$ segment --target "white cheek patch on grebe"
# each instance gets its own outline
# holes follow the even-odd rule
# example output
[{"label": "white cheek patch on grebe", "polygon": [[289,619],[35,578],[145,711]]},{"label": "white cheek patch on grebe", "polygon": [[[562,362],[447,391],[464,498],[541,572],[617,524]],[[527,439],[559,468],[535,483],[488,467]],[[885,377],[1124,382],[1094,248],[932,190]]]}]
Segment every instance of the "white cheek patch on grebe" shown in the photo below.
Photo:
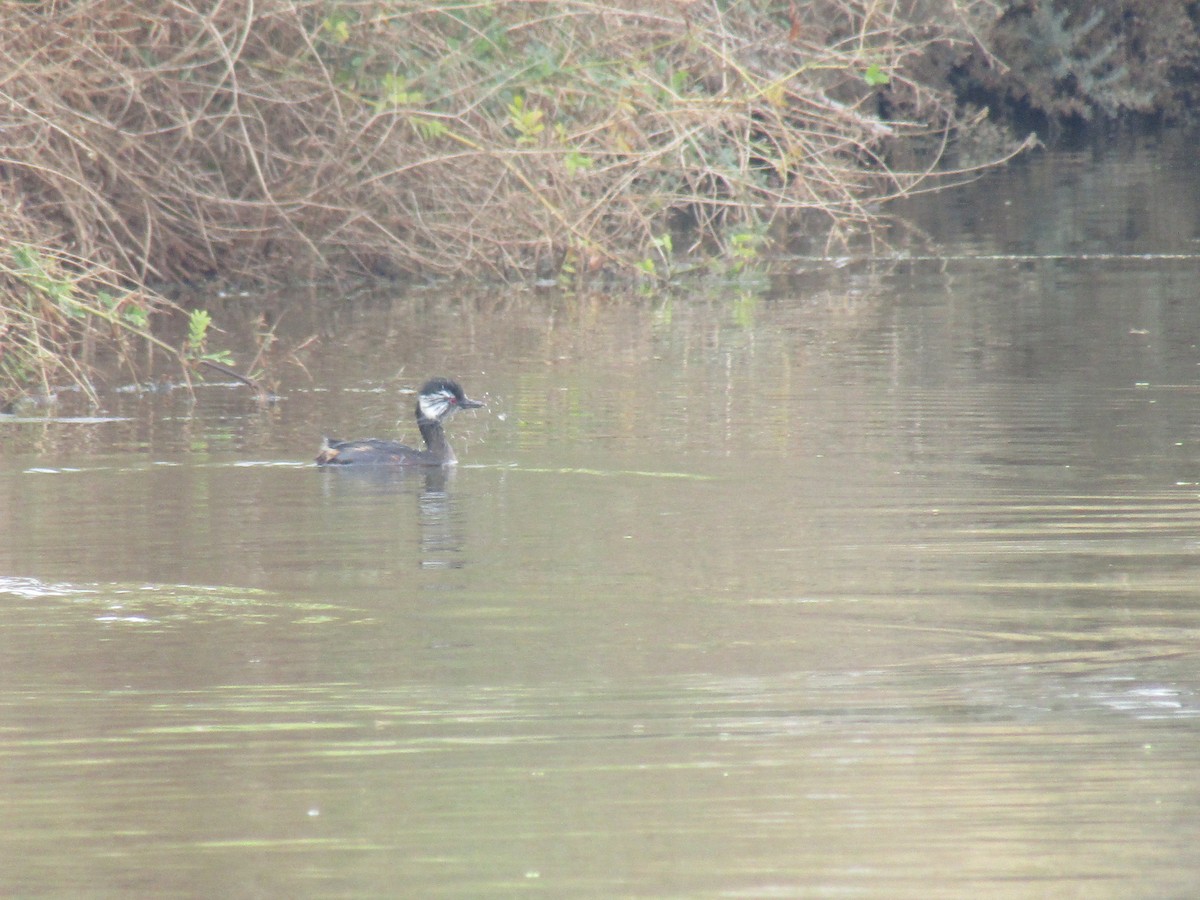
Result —
[{"label": "white cheek patch on grebe", "polygon": [[444,392],[419,395],[419,406],[422,416],[435,421],[440,419],[447,414],[455,400],[454,395]]}]

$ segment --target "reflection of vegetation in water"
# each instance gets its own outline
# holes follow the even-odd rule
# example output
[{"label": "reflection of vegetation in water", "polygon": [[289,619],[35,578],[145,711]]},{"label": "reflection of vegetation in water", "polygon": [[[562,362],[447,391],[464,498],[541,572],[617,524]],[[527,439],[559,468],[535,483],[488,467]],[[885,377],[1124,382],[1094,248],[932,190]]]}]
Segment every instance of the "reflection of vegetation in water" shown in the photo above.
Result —
[{"label": "reflection of vegetation in water", "polygon": [[758,298],[756,294],[746,291],[741,291],[731,300],[731,312],[734,323],[740,328],[748,330],[753,328],[755,311],[758,304]]}]

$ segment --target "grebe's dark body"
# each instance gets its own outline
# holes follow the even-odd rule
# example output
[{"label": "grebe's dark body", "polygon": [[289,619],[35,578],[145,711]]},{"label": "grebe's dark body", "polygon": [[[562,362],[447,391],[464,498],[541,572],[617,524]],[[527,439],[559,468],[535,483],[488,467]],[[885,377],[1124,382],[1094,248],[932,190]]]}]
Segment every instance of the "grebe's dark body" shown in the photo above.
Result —
[{"label": "grebe's dark body", "polygon": [[446,439],[443,424],[457,410],[483,407],[483,403],[466,397],[461,387],[452,380],[436,378],[429,381],[422,387],[417,399],[416,410],[417,424],[426,446],[426,450],[418,450],[396,442],[374,439],[349,440],[345,441],[326,438],[316,461],[319,466],[363,465],[416,466],[447,466],[456,464],[457,460]]}]

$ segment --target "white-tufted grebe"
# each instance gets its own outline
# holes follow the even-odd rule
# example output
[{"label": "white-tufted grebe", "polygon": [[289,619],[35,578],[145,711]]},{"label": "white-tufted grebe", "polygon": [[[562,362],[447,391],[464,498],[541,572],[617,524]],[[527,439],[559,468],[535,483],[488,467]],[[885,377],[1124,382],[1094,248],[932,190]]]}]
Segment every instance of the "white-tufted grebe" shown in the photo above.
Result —
[{"label": "white-tufted grebe", "polygon": [[421,389],[416,403],[416,420],[427,449],[418,450],[396,442],[372,439],[342,441],[326,437],[316,461],[319,466],[346,465],[447,466],[456,464],[457,460],[446,439],[443,424],[456,410],[484,407],[483,403],[466,397],[461,387],[454,381],[442,378],[430,379]]}]

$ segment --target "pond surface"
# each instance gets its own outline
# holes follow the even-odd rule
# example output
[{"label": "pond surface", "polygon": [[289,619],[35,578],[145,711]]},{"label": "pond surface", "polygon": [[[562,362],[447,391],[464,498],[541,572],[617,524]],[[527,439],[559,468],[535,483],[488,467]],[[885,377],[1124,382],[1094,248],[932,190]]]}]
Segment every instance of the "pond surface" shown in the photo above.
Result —
[{"label": "pond surface", "polygon": [[[936,241],[902,262],[795,260],[791,276],[669,296],[424,290],[295,304],[280,318],[268,368],[282,399],[262,409],[244,389],[218,384],[183,393],[111,392],[98,412],[65,395],[52,407],[0,420],[0,895],[57,897],[696,896],[756,897],[1191,896],[1200,888],[1200,313],[1196,296],[1198,174],[1190,143],[1167,143],[1041,158],[906,209]],[[430,374],[452,375],[489,406],[451,421],[460,467],[442,475],[316,470],[320,434],[415,438],[412,391]],[[256,299],[211,302],[235,343],[258,328]]]}]

